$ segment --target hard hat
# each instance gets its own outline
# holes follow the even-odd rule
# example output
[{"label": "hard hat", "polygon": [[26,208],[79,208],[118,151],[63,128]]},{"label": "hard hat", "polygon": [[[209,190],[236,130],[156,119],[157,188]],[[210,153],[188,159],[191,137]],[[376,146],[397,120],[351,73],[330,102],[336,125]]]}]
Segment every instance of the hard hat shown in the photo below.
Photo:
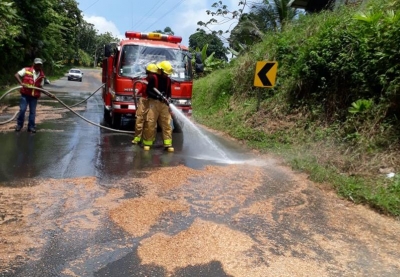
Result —
[{"label": "hard hat", "polygon": [[170,62],[168,61],[163,61],[159,63],[158,62],[157,66],[160,70],[161,68],[165,74],[171,75],[173,72],[173,68]]},{"label": "hard hat", "polygon": [[152,63],[151,63],[147,65],[146,70],[153,73],[157,73],[158,72],[158,68],[156,64]]}]

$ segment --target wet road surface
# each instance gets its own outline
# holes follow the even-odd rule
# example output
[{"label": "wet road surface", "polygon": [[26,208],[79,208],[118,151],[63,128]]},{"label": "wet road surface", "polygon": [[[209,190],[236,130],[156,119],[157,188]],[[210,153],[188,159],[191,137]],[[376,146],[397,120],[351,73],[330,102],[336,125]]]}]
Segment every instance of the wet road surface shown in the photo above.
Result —
[{"label": "wet road surface", "polygon": [[[202,129],[200,134],[185,123],[184,133],[174,133],[174,153],[164,152],[160,146],[147,152],[131,144],[133,135],[108,131],[92,125],[65,110],[56,110],[60,105],[43,95],[38,110],[38,133],[28,134],[25,129],[18,134],[13,131],[16,122],[0,127],[0,276],[400,276],[400,224],[398,220],[379,215],[362,206],[357,206],[340,199],[320,185],[310,183],[305,175],[292,172],[273,158],[246,150],[236,142]],[[70,106],[84,99],[100,86],[100,71],[86,69],[83,82],[68,82],[65,77],[45,87]],[[100,92],[75,109],[83,117],[103,125],[103,107]],[[14,113],[19,98],[17,94],[4,100],[10,106],[0,114],[0,121]],[[123,130],[133,130],[132,121],[126,120],[123,126]]]}]

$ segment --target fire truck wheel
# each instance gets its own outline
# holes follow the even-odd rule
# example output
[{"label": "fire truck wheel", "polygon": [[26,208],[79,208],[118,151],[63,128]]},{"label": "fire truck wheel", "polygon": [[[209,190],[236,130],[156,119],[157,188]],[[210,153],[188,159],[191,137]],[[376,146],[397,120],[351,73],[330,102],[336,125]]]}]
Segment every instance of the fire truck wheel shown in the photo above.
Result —
[{"label": "fire truck wheel", "polygon": [[104,119],[106,123],[110,124],[111,120],[110,111],[108,111],[104,106]]},{"label": "fire truck wheel", "polygon": [[112,114],[111,119],[111,123],[112,127],[116,129],[120,127],[121,123],[121,115],[119,114]]}]

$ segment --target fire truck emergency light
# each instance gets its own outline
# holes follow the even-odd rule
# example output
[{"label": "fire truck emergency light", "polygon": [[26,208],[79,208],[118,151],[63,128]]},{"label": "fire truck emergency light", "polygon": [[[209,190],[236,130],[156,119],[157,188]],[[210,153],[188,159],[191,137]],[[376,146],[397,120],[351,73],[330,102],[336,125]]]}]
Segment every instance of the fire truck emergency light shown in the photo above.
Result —
[{"label": "fire truck emergency light", "polygon": [[125,33],[125,37],[127,38],[134,39],[134,38],[138,39],[142,39],[159,40],[165,41],[173,43],[179,43],[182,41],[182,37],[176,36],[168,35],[157,33],[145,33],[128,31]]}]

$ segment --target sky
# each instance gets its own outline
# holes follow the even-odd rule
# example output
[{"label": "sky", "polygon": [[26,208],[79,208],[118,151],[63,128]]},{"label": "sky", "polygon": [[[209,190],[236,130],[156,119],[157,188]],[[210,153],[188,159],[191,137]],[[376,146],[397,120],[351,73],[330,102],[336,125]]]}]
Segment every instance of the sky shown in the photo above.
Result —
[{"label": "sky", "polygon": [[[85,21],[93,24],[100,34],[102,33],[109,32],[114,36],[123,39],[126,31],[150,32],[156,30],[164,30],[165,27],[170,27],[175,34],[182,37],[182,44],[188,46],[189,36],[196,32],[198,21],[206,22],[212,17],[206,14],[206,10],[216,11],[211,6],[218,0],[147,0],[143,1],[137,0],[77,0],[79,9],[82,11]],[[238,6],[239,0],[224,0],[223,4],[227,5],[230,10],[238,10]],[[232,23],[232,21],[222,26],[215,26],[214,30],[226,30]],[[217,20],[222,20],[222,18],[217,18]]]}]

